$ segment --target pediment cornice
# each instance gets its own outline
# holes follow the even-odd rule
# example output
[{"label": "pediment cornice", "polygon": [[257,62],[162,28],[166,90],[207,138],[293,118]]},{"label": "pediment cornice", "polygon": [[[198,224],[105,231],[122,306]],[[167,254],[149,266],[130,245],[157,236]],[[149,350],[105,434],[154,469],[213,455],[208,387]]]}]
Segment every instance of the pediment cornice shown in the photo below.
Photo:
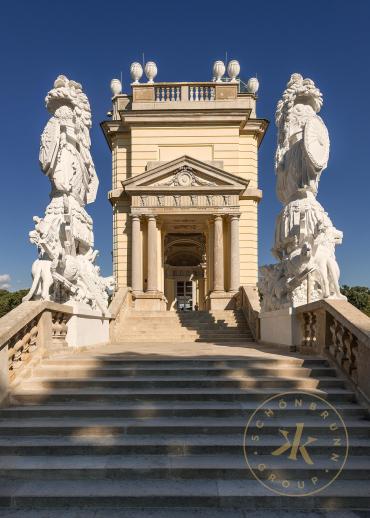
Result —
[{"label": "pediment cornice", "polygon": [[249,180],[245,180],[233,174],[226,172],[219,168],[185,155],[174,160],[158,166],[150,170],[122,182],[123,191],[130,195],[136,193],[144,192],[148,193],[167,192],[178,192],[182,193],[189,192],[222,192],[242,194],[248,188]]}]

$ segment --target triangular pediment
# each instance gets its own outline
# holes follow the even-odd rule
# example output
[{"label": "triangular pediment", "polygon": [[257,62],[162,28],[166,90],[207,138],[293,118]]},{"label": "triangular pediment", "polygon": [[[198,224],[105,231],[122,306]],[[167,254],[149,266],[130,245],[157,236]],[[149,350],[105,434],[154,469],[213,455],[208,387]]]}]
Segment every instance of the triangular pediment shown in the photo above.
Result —
[{"label": "triangular pediment", "polygon": [[215,191],[242,192],[248,187],[249,181],[241,178],[233,174],[226,172],[219,168],[185,155],[172,161],[160,165],[150,170],[122,182],[123,190],[129,194],[136,192],[153,192],[196,191]]}]

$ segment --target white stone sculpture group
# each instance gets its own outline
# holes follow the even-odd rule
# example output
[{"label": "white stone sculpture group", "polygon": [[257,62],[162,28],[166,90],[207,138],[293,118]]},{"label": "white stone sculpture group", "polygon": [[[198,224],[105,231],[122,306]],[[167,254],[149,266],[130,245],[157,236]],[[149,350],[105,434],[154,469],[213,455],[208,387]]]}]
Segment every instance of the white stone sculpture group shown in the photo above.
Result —
[{"label": "white stone sculpture group", "polygon": [[342,243],[343,233],[334,227],[328,215],[316,198],[321,173],[327,167],[330,143],[327,129],[321,118],[317,115],[323,104],[322,94],[311,79],[305,79],[299,74],[293,74],[281,99],[278,103],[276,113],[276,124],[278,128],[278,141],[275,162],[277,196],[284,206],[277,218],[275,229],[275,242],[272,251],[279,263],[260,267],[259,289],[262,295],[262,311],[268,311],[297,306],[323,298],[345,298],[340,294],[339,279],[339,269],[335,256],[335,245]]},{"label": "white stone sculpture group", "polygon": [[29,233],[30,241],[37,246],[39,255],[32,267],[33,284],[25,300],[44,299],[62,303],[72,301],[82,302],[94,309],[100,309],[104,314],[108,305],[108,292],[113,286],[111,277],[105,279],[100,274],[100,268],[94,263],[99,252],[94,249],[93,221],[86,211],[84,206],[95,201],[99,182],[90,152],[91,111],[87,96],[83,93],[81,84],[60,75],[54,83],[54,87],[46,96],[46,107],[52,115],[42,134],[39,158],[42,171],[48,176],[51,186],[50,202],[43,218],[34,217],[35,229]]}]

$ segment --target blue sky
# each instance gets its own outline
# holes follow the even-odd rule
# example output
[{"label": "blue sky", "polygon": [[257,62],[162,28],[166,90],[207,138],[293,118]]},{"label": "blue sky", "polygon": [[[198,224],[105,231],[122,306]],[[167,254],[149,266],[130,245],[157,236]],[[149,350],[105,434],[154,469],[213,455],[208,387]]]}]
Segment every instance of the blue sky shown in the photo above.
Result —
[{"label": "blue sky", "polygon": [[19,1],[3,3],[0,22],[1,58],[1,115],[0,138],[1,153],[0,226],[0,285],[9,274],[11,289],[27,288],[31,284],[30,269],[37,252],[28,240],[28,231],[33,228],[32,215],[42,216],[48,201],[49,183],[38,168],[39,137],[48,118],[43,99],[57,75],[62,73],[82,83],[91,103],[93,113],[92,152],[100,181],[97,202],[87,208],[94,219],[96,246],[101,252],[99,262],[105,275],[111,274],[111,209],[106,196],[110,186],[111,156],[99,126],[110,106],[110,80],[123,74],[124,90],[129,91],[129,64],[145,54],[146,60],[155,60],[159,70],[157,80],[182,81],[209,80],[213,61],[227,56],[240,60],[242,79],[258,74],[260,82],[258,116],[270,119],[271,124],[260,150],[260,186],[264,191],[259,220],[260,264],[272,261],[271,252],[275,218],[280,208],[275,196],[275,182],[273,165],[276,137],[274,118],[275,106],[291,73],[299,72],[315,81],[324,94],[324,106],[321,113],[329,129],[331,140],[331,155],[328,169],[322,175],[318,199],[325,207],[337,228],[344,231],[344,243],[336,249],[342,283],[370,286],[370,233],[369,229],[370,197],[370,65],[370,2],[366,0],[325,0],[304,2],[277,0],[218,2],[193,1],[181,2],[163,0],[134,2],[72,1]]}]

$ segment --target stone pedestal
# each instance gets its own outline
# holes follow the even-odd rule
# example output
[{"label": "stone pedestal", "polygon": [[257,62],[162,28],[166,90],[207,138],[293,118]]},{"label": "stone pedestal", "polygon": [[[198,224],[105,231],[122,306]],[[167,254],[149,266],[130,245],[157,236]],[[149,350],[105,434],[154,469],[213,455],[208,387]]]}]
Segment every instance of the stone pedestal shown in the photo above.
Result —
[{"label": "stone pedestal", "polygon": [[134,303],[134,311],[166,311],[167,307],[166,299],[161,292],[156,291],[154,292],[136,293],[133,295]]},{"label": "stone pedestal", "polygon": [[208,309],[213,310],[226,310],[235,309],[235,294],[230,292],[213,292],[209,295],[208,304]]},{"label": "stone pedestal", "polygon": [[269,344],[295,347],[299,346],[300,331],[299,326],[299,322],[294,309],[290,307],[274,311],[264,312],[260,312],[260,342],[269,345]]},{"label": "stone pedestal", "polygon": [[109,343],[109,315],[103,316],[99,310],[92,310],[87,305],[79,303],[69,304],[68,305],[73,307],[74,311],[68,322],[68,330],[66,338],[69,347],[80,347],[90,345]]}]

